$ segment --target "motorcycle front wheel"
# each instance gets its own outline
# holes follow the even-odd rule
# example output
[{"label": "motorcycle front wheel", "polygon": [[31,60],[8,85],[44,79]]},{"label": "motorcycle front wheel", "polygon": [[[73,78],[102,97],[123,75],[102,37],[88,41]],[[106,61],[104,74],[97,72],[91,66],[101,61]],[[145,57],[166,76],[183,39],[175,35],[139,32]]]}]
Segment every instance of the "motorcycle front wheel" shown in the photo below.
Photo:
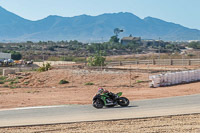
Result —
[{"label": "motorcycle front wheel", "polygon": [[129,100],[125,97],[120,97],[118,101],[118,104],[123,107],[127,107],[129,104]]},{"label": "motorcycle front wheel", "polygon": [[97,108],[98,109],[103,108],[104,104],[102,100],[98,99],[97,99],[93,101],[93,107]]}]

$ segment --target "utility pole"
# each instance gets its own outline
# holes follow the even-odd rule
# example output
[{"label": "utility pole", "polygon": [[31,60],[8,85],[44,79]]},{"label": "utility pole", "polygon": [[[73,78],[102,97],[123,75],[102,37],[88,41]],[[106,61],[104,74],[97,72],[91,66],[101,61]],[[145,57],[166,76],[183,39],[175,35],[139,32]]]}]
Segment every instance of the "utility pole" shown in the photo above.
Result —
[{"label": "utility pole", "polygon": [[159,63],[161,66],[161,60],[160,55],[161,51],[160,40],[161,38],[159,36]]},{"label": "utility pole", "polygon": [[43,64],[44,62],[44,46],[42,46],[42,50],[43,60]]}]

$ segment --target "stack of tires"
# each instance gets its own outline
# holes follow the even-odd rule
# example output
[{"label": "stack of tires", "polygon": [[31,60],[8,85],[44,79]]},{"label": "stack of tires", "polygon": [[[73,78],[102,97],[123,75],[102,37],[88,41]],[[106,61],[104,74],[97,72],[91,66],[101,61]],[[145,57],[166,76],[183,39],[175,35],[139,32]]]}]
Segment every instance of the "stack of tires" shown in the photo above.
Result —
[{"label": "stack of tires", "polygon": [[200,81],[200,69],[196,70],[194,70],[178,72],[169,73],[161,74],[157,75],[149,76],[149,80],[151,81],[149,84],[150,87],[158,87],[174,85],[180,84],[193,82],[198,81]]}]

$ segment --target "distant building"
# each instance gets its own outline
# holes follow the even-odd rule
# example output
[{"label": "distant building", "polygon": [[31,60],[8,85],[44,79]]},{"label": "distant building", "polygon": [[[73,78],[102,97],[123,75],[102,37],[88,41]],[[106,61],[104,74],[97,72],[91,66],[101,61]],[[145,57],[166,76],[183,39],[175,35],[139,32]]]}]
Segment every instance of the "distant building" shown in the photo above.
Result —
[{"label": "distant building", "polygon": [[130,37],[124,37],[121,39],[121,43],[124,45],[128,45],[127,44],[132,42],[137,43],[141,43],[141,37],[132,37],[132,35],[128,36]]},{"label": "distant building", "polygon": [[0,59],[11,59],[11,53],[0,53]]}]

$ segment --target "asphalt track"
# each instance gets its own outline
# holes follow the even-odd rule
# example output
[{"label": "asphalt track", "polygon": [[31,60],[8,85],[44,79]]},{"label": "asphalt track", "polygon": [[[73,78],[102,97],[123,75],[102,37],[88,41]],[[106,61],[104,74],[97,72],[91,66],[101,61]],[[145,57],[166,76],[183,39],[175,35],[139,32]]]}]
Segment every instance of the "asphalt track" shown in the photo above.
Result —
[{"label": "asphalt track", "polygon": [[134,101],[131,102],[129,107],[118,107],[98,109],[93,108],[92,105],[71,105],[49,106],[32,107],[24,108],[18,108],[7,110],[0,110],[0,127],[18,126],[29,125],[55,124],[58,123],[67,123],[76,122],[89,121],[110,120],[121,119],[138,118],[153,117],[170,115],[191,114],[196,113],[200,113],[200,94],[195,95],[185,96],[148,100]]}]

